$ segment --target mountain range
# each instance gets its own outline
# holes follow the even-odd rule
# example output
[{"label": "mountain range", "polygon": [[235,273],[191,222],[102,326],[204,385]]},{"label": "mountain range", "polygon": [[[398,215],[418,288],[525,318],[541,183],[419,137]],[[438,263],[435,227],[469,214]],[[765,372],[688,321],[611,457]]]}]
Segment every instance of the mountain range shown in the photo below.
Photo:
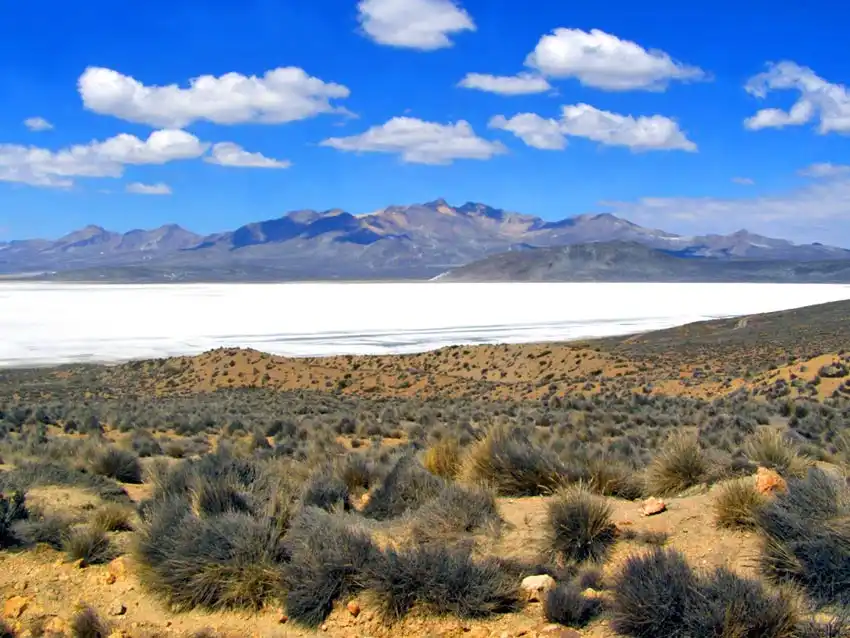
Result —
[{"label": "mountain range", "polygon": [[[701,267],[713,277],[722,272],[747,272],[744,262],[820,263],[850,260],[850,250],[819,244],[800,244],[741,231],[728,235],[685,236],[647,228],[610,214],[582,215],[554,222],[473,202],[455,207],[440,199],[422,204],[391,206],[368,214],[354,215],[339,209],[323,211],[297,210],[275,219],[247,224],[231,231],[202,236],[173,224],[154,229],[119,233],[91,225],[55,240],[35,239],[0,243],[0,274],[7,278],[28,276],[44,279],[134,281],[217,281],[429,279],[451,272],[451,277],[483,277],[484,271],[473,263],[481,260],[493,267],[493,256],[503,253],[503,264],[513,264],[519,258],[536,260],[562,247],[606,243],[606,255],[620,250],[624,258],[637,259],[636,247],[642,247],[641,259],[672,259],[698,279]],[[574,268],[580,260],[597,259],[589,252],[565,252]],[[612,276],[613,271],[596,268],[598,278]],[[719,262],[737,262],[736,268],[715,266]],[[504,267],[494,276],[513,278]],[[638,276],[638,262],[632,262],[632,271]],[[479,270],[457,270],[465,265]]]}]

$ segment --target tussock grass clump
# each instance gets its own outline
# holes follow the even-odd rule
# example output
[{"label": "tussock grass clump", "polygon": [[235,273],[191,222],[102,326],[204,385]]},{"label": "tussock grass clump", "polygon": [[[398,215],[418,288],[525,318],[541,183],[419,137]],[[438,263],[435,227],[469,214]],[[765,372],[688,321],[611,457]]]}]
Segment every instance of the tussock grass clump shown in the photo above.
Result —
[{"label": "tussock grass clump", "polygon": [[94,453],[90,463],[90,469],[95,474],[113,479],[125,483],[138,484],[142,483],[142,468],[138,457],[135,453],[112,446],[108,446]]},{"label": "tussock grass clump", "polygon": [[573,583],[563,583],[548,591],[543,602],[543,612],[547,621],[573,627],[582,627],[598,614],[601,608],[601,601],[596,598],[590,598],[583,595],[577,584]]},{"label": "tussock grass clump", "polygon": [[133,531],[132,516],[132,512],[127,508],[118,504],[112,503],[101,506],[92,516],[90,523],[94,528],[106,532]]},{"label": "tussock grass clump", "polygon": [[475,486],[465,487],[455,484],[447,484],[436,498],[430,501],[414,513],[410,528],[414,543],[443,543],[448,544],[468,538],[468,536],[479,532],[497,534],[502,523],[494,495],[485,488]]},{"label": "tussock grass clump", "polygon": [[501,495],[512,496],[527,496],[552,493],[569,482],[568,470],[555,454],[533,444],[526,433],[520,429],[501,426],[491,429],[487,436],[475,444],[471,449],[465,459],[463,473],[467,480],[491,486]]},{"label": "tussock grass clump", "polygon": [[659,636],[682,638],[717,636],[765,638],[794,638],[798,621],[797,610],[791,597],[783,592],[772,594],[765,591],[761,583],[741,578],[724,568],[707,574],[698,574],[692,570],[681,553],[673,550],[656,549],[648,554],[630,557],[613,586],[612,627],[619,633],[637,638],[655,638]]},{"label": "tussock grass clump", "polygon": [[54,462],[37,461],[22,463],[11,471],[0,473],[0,489],[4,492],[18,491],[25,492],[34,487],[45,486],[63,486],[78,487],[91,490],[103,499],[119,502],[129,502],[130,500],[125,490],[113,480],[106,477],[71,468]]},{"label": "tussock grass clump", "polygon": [[757,491],[752,478],[741,478],[726,483],[720,486],[714,500],[713,505],[716,525],[721,528],[734,529],[755,529],[758,511],[766,502],[765,497]]},{"label": "tussock grass clump", "polygon": [[438,615],[451,614],[461,618],[478,618],[515,609],[519,599],[518,581],[506,572],[497,561],[489,559],[474,562],[469,549],[434,546],[421,546],[400,551],[388,549],[373,563],[368,582],[368,587],[388,621],[400,619],[416,605],[420,605],[430,612]]},{"label": "tussock grass clump", "polygon": [[645,486],[643,478],[637,469],[622,461],[616,459],[603,457],[589,461],[586,470],[586,478],[589,489],[602,495],[622,498],[628,500],[635,500],[640,498],[644,495]]},{"label": "tussock grass clump", "polygon": [[351,510],[349,487],[342,479],[334,475],[329,467],[315,473],[306,483],[301,499],[303,507],[317,507],[326,511],[343,510]]},{"label": "tussock grass clump", "polygon": [[781,493],[759,510],[757,517],[758,530],[763,534],[763,544],[759,564],[763,575],[776,582],[790,582],[801,586],[817,602],[823,604],[850,602],[850,489],[844,480],[829,475],[818,469],[810,469],[805,479],[789,479],[787,493]]},{"label": "tussock grass clump", "polygon": [[89,526],[81,526],[71,530],[63,539],[63,548],[70,560],[82,560],[84,565],[98,564],[107,562],[115,557],[115,551],[108,537],[101,529]]},{"label": "tussock grass clump", "polygon": [[427,449],[423,458],[423,464],[426,469],[433,474],[447,480],[454,480],[458,475],[460,471],[462,454],[460,445],[457,439],[453,437],[448,437],[441,440]]},{"label": "tussock grass clump", "polygon": [[368,568],[376,561],[379,554],[367,532],[354,526],[354,519],[328,513],[318,508],[305,508],[295,518],[284,540],[287,551],[291,559],[285,570],[285,578],[288,588],[285,597],[286,610],[291,619],[300,624],[311,627],[318,626],[331,612],[335,601],[343,596],[353,594],[364,587]]},{"label": "tussock grass clump", "polygon": [[365,517],[381,521],[393,519],[420,507],[440,493],[446,482],[427,471],[412,454],[404,454],[398,459],[377,488],[372,491],[369,501],[362,512]]},{"label": "tussock grass clump", "polygon": [[289,524],[295,490],[281,477],[265,471],[256,463],[235,459],[223,452],[207,455],[196,461],[184,461],[172,469],[155,473],[155,489],[151,498],[140,506],[141,524],[136,536],[134,551],[143,584],[175,608],[187,610],[199,607],[209,609],[258,609],[268,601],[281,599],[283,586],[281,572],[290,557],[281,540]]},{"label": "tussock grass clump", "polygon": [[706,478],[709,468],[709,463],[696,437],[685,433],[680,433],[672,435],[650,464],[646,472],[646,481],[647,491],[652,494],[662,496],[675,494],[700,483]]},{"label": "tussock grass clump", "polygon": [[14,526],[14,536],[26,545],[32,545],[43,543],[57,550],[62,550],[64,539],[71,533],[72,522],[59,516],[53,515],[35,514],[31,513],[27,519],[17,521]]},{"label": "tussock grass clump", "polygon": [[5,548],[15,544],[17,541],[14,530],[16,522],[27,518],[29,515],[26,505],[26,499],[23,492],[14,492],[8,496],[0,494],[0,548]]},{"label": "tussock grass clump", "polygon": [[548,557],[561,565],[604,561],[616,539],[617,530],[611,518],[613,510],[604,498],[589,492],[584,486],[575,486],[559,492],[548,505],[545,546]]},{"label": "tussock grass clump", "polygon": [[73,638],[107,638],[111,632],[111,626],[99,616],[95,610],[88,606],[85,606],[77,611],[74,615],[70,623],[70,633]]},{"label": "tussock grass clump", "polygon": [[809,462],[806,458],[800,455],[794,445],[782,435],[782,433],[773,428],[763,427],[747,439],[744,446],[745,453],[752,463],[774,470],[784,477],[800,477],[805,475]]}]

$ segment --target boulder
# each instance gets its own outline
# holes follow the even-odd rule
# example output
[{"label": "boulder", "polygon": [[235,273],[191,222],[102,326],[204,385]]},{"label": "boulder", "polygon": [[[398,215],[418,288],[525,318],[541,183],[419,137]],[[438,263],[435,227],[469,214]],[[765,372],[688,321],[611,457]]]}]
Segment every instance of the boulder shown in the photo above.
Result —
[{"label": "boulder", "polygon": [[556,581],[549,575],[544,574],[542,575],[535,575],[524,578],[521,584],[521,589],[526,594],[528,601],[542,601],[545,594],[556,586]]},{"label": "boulder", "polygon": [[787,483],[783,477],[774,470],[763,467],[758,467],[756,477],[756,489],[760,494],[767,495],[772,495],[779,492],[787,492]]},{"label": "boulder", "polygon": [[654,497],[650,497],[643,502],[641,512],[643,516],[651,516],[659,514],[665,511],[667,507],[665,502],[661,499]]}]

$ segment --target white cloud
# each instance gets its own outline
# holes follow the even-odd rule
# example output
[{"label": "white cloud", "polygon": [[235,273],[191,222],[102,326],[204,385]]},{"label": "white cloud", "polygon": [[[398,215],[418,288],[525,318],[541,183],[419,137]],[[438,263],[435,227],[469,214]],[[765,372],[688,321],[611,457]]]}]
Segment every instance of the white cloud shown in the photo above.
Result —
[{"label": "white cloud", "polygon": [[516,95],[533,94],[547,91],[552,88],[546,79],[538,75],[523,73],[513,76],[499,76],[477,73],[468,73],[457,85],[463,88],[467,88],[504,95]]},{"label": "white cloud", "polygon": [[126,192],[134,194],[149,195],[172,195],[172,190],[168,185],[163,183],[158,183],[149,185],[137,182],[126,185]]},{"label": "white cloud", "polygon": [[745,177],[734,177],[730,180],[735,184],[747,186],[754,185],[755,181],[751,178]]},{"label": "white cloud", "polygon": [[816,241],[850,246],[850,178],[843,178],[814,181],[800,188],[765,196],[732,198],[694,197],[647,197],[631,202],[603,202],[612,212],[640,224],[661,227],[674,232],[699,234],[713,232],[730,232],[741,228],[771,236],[787,236],[800,243]]},{"label": "white cloud", "polygon": [[358,4],[358,19],[365,34],[378,44],[429,51],[453,46],[451,35],[465,31],[474,31],[476,27],[470,15],[452,0],[361,0]]},{"label": "white cloud", "polygon": [[522,113],[508,119],[501,115],[494,116],[489,123],[489,127],[509,131],[522,140],[529,146],[545,150],[561,150],[566,147],[567,141],[560,122],[552,119],[548,119],[532,113]]},{"label": "white cloud", "polygon": [[850,165],[841,165],[829,163],[815,163],[797,172],[804,177],[820,178],[830,178],[850,174]]},{"label": "white cloud", "polygon": [[326,139],[320,144],[344,151],[357,152],[374,152],[399,154],[404,162],[427,164],[449,164],[456,159],[489,159],[495,155],[506,152],[505,148],[501,143],[489,141],[477,136],[468,122],[462,120],[452,124],[441,124],[408,117],[395,117],[384,124],[372,127],[362,134],[348,137]]},{"label": "white cloud", "polygon": [[241,147],[234,143],[227,142],[215,144],[212,148],[211,155],[205,158],[206,162],[223,166],[255,168],[263,168],[284,169],[291,167],[291,162],[284,160],[278,160],[266,157],[260,153],[246,151]]},{"label": "white cloud", "polygon": [[24,120],[24,124],[30,131],[37,132],[45,131],[53,129],[54,127],[50,122],[43,118],[37,116],[35,117],[31,117]]},{"label": "white cloud", "polygon": [[660,115],[634,117],[601,110],[586,104],[562,106],[562,117],[557,120],[543,118],[535,114],[523,113],[509,119],[502,116],[496,116],[489,121],[491,127],[510,131],[530,146],[543,149],[560,150],[566,146],[566,136],[581,137],[611,146],[624,146],[636,151],[661,150],[697,151],[696,144],[689,140],[674,120]]},{"label": "white cloud", "polygon": [[157,127],[181,128],[201,119],[220,124],[255,123],[281,123],[305,119],[323,113],[348,113],[345,109],[332,104],[330,100],[346,98],[350,93],[349,89],[339,84],[325,82],[296,67],[285,67],[268,71],[261,77],[229,73],[218,77],[207,75],[191,79],[186,89],[175,84],[164,86],[147,86],[135,79],[113,70],[90,66],[79,78],[78,89],[86,108],[95,112]]},{"label": "white cloud", "polygon": [[744,122],[745,127],[752,130],[802,125],[815,119],[819,120],[817,131],[822,134],[833,132],[850,134],[850,93],[845,85],[830,83],[817,75],[810,69],[789,61],[784,61],[777,64],[770,64],[767,71],[755,76],[748,81],[745,87],[747,92],[759,98],[765,98],[770,92],[778,90],[793,90],[799,92],[799,98],[789,111],[773,108],[762,109]]},{"label": "white cloud", "polygon": [[585,85],[607,90],[617,91],[638,89],[651,90],[664,90],[670,81],[677,80],[683,81],[703,79],[706,75],[701,69],[678,62],[662,51],[648,50],[631,41],[622,39],[597,29],[588,32],[578,29],[559,28],[541,38],[532,53],[527,56],[525,64],[552,78],[575,78]]},{"label": "white cloud", "polygon": [[30,146],[0,144],[0,181],[27,183],[35,186],[66,187],[72,186],[74,177],[121,177],[125,165],[144,164],[164,164],[171,161],[201,157],[209,146],[201,142],[195,136],[180,130],[161,130],[151,133],[145,141],[132,135],[122,134],[100,142],[94,141],[86,145],[77,145],[57,151]]}]

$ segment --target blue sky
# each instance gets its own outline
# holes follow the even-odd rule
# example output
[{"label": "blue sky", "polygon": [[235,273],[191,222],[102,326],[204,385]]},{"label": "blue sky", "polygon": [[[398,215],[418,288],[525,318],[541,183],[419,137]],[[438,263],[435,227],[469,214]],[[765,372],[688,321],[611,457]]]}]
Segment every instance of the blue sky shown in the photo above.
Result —
[{"label": "blue sky", "polygon": [[214,232],[302,208],[341,208],[356,213],[443,197],[456,205],[470,200],[553,219],[589,212],[612,212],[646,225],[684,233],[732,231],[743,227],[772,236],[850,245],[850,48],[844,43],[850,20],[832,0],[687,3],[659,0],[648,6],[617,0],[605,3],[509,2],[502,0],[150,0],[140,3],[88,0],[82,3],[34,0],[26,3],[4,3],[0,29],[0,241],[33,236],[55,237],[91,222],[119,231],[176,222],[199,232]]}]

